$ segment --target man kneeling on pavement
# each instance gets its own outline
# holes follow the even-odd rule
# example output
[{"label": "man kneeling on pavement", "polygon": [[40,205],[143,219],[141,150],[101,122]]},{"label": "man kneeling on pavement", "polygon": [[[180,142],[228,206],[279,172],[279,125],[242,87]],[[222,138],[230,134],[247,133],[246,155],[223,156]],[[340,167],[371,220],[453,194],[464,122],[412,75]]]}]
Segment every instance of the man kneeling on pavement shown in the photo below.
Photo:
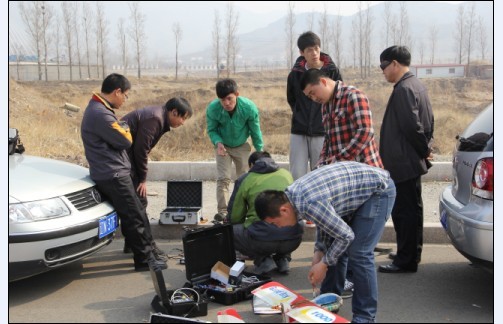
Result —
[{"label": "man kneeling on pavement", "polygon": [[279,227],[260,220],[256,214],[254,201],[258,194],[265,190],[283,190],[294,181],[289,171],[278,166],[269,153],[264,151],[260,152],[252,152],[248,160],[249,171],[237,179],[228,206],[227,220],[233,224],[234,240],[235,247],[238,252],[253,259],[256,274],[264,274],[276,269],[279,273],[288,273],[291,259],[291,253],[298,248],[302,240],[303,228],[298,222],[287,227]]}]

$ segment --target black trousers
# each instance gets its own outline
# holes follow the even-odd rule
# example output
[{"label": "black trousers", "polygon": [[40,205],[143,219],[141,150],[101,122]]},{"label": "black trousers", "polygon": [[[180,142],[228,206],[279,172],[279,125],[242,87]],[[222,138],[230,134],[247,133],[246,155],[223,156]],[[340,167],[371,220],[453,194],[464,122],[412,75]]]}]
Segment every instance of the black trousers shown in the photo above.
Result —
[{"label": "black trousers", "polygon": [[151,247],[152,237],[149,223],[146,214],[145,209],[138,197],[130,175],[126,176],[117,176],[110,180],[99,181],[95,181],[100,191],[110,199],[117,213],[120,220],[122,234],[123,234],[134,254],[134,260],[136,264],[146,262],[151,253]]},{"label": "black trousers", "polygon": [[396,198],[392,213],[392,219],[396,233],[397,245],[397,254],[392,264],[404,269],[413,270],[417,270],[421,257],[423,242],[423,225],[424,221],[422,196],[421,177],[417,177],[400,183],[396,183]]}]

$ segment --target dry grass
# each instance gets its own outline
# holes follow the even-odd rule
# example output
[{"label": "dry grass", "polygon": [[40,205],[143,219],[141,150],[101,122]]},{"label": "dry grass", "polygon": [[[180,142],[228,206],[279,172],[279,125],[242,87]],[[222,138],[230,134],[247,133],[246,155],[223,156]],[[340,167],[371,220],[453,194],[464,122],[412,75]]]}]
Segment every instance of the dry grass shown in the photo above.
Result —
[{"label": "dry grass", "polygon": [[[53,82],[18,82],[11,80],[9,84],[9,126],[18,128],[28,154],[44,156],[68,161],[87,166],[80,136],[80,125],[83,111],[93,91],[100,91],[101,80],[75,82],[71,83]],[[178,95],[187,98],[195,111],[193,116],[183,127],[173,130],[162,138],[150,154],[150,159],[156,161],[190,161],[214,159],[214,153],[206,132],[205,109],[208,103],[215,98],[214,87],[216,80],[207,78],[174,80],[166,77],[150,77],[139,80],[133,77],[129,77],[133,87],[130,98],[125,107],[116,113],[120,117],[133,109],[151,105],[163,104],[172,97]],[[455,142],[454,138],[493,98],[493,81],[468,78],[462,79],[437,79],[423,80],[429,90],[435,116],[435,154],[449,157]],[[288,70],[270,72],[246,73],[235,76],[240,86],[240,94],[253,100],[259,108],[266,151],[279,155],[288,155],[291,111],[286,101],[286,79]],[[376,133],[378,135],[385,107],[392,89],[392,84],[387,83],[379,72],[365,80],[358,79],[356,72],[342,71],[346,83],[357,87],[366,93],[370,101]],[[66,101],[82,108],[79,112],[68,115],[60,108]]]}]

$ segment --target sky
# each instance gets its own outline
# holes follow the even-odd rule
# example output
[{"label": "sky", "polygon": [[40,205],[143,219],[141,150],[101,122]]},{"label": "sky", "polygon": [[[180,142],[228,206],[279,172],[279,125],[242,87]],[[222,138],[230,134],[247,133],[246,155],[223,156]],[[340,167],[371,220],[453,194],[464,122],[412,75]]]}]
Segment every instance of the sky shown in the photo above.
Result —
[{"label": "sky", "polygon": [[[284,15],[288,1],[270,1],[266,2],[246,1],[234,2],[249,10],[259,13],[277,12]],[[8,291],[7,268],[5,264],[0,269],[0,295],[0,323],[8,323]],[[337,2],[327,2],[327,9],[330,14],[350,15],[355,13],[357,9],[355,1],[341,1]],[[0,186],[0,202],[1,210],[7,211],[8,183],[7,176],[4,172],[8,169],[7,154],[0,160],[1,178],[5,179]],[[325,1],[295,1],[295,13],[309,12],[316,8],[322,13]],[[495,251],[495,274],[500,273],[503,256],[503,235],[494,234],[494,246],[499,247]],[[8,107],[8,72],[7,63],[1,66],[1,82],[2,96],[5,106]],[[8,35],[9,11],[8,1],[1,1],[3,8],[0,14],[3,30],[2,35]],[[503,276],[494,275],[495,293],[495,305],[502,304]],[[5,220],[4,225],[0,227],[4,232],[4,244],[0,244],[0,258],[6,262],[8,258],[8,227]],[[8,109],[2,109],[3,119],[0,115],[1,125],[1,134],[7,135],[8,123]],[[503,46],[500,38],[496,38],[494,44],[494,58],[503,57]],[[503,88],[501,69],[495,69],[494,88],[499,90]],[[497,189],[495,193],[495,210],[501,211],[502,207],[498,202],[503,200],[503,190]],[[494,17],[499,17],[499,13],[503,13],[503,3],[499,1],[494,1]],[[503,323],[503,309],[495,307],[495,323]],[[0,44],[0,48],[4,58],[8,57],[8,43],[5,38]],[[494,25],[494,30],[503,30],[503,21],[495,18]],[[495,141],[496,151],[495,155],[503,151],[503,141]],[[495,120],[503,120],[503,110],[495,108]],[[498,183],[503,183],[502,173],[497,172],[494,179]],[[494,90],[495,103],[499,102],[499,92]],[[7,151],[7,141],[5,139],[3,152]],[[501,226],[496,226],[496,232],[502,232]],[[458,3],[463,1],[452,1],[449,3]],[[166,32],[171,33],[171,25]],[[372,1],[373,5],[379,1]],[[495,63],[495,67],[501,66]],[[224,3],[224,1],[216,1]]]},{"label": "sky", "polygon": [[[323,12],[326,5],[327,12],[330,14],[339,14],[345,16],[352,15],[358,11],[358,5],[359,1],[293,1],[294,5],[295,5],[294,10],[296,13],[316,11],[319,12]],[[264,13],[272,11],[281,11],[284,13],[288,5],[289,1],[270,1],[266,2],[256,1],[239,1],[234,3],[238,6],[257,13]],[[439,1],[437,2],[456,3],[460,3],[464,1]],[[384,1],[371,1],[371,6],[375,5]],[[216,1],[219,2],[226,3],[226,1]],[[365,5],[365,2],[361,2]]]}]

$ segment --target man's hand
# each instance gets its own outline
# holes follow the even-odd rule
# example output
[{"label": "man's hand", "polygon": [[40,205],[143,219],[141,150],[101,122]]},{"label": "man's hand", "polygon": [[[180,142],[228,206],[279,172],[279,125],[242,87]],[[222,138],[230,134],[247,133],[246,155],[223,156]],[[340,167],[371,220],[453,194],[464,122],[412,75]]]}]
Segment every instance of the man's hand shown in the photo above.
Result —
[{"label": "man's hand", "polygon": [[314,288],[321,284],[324,279],[325,278],[328,267],[323,261],[321,261],[312,266],[308,274],[308,279],[311,284]]},{"label": "man's hand", "polygon": [[217,142],[217,154],[222,156],[226,156],[227,154],[227,152],[224,146],[220,141],[218,144]]},{"label": "man's hand", "polygon": [[140,196],[141,197],[145,198],[147,195],[147,189],[146,182],[143,182],[139,184],[137,188],[137,191]]},{"label": "man's hand", "polygon": [[321,261],[324,255],[324,253],[320,251],[315,251],[313,255],[312,262],[312,266],[313,266]]}]

